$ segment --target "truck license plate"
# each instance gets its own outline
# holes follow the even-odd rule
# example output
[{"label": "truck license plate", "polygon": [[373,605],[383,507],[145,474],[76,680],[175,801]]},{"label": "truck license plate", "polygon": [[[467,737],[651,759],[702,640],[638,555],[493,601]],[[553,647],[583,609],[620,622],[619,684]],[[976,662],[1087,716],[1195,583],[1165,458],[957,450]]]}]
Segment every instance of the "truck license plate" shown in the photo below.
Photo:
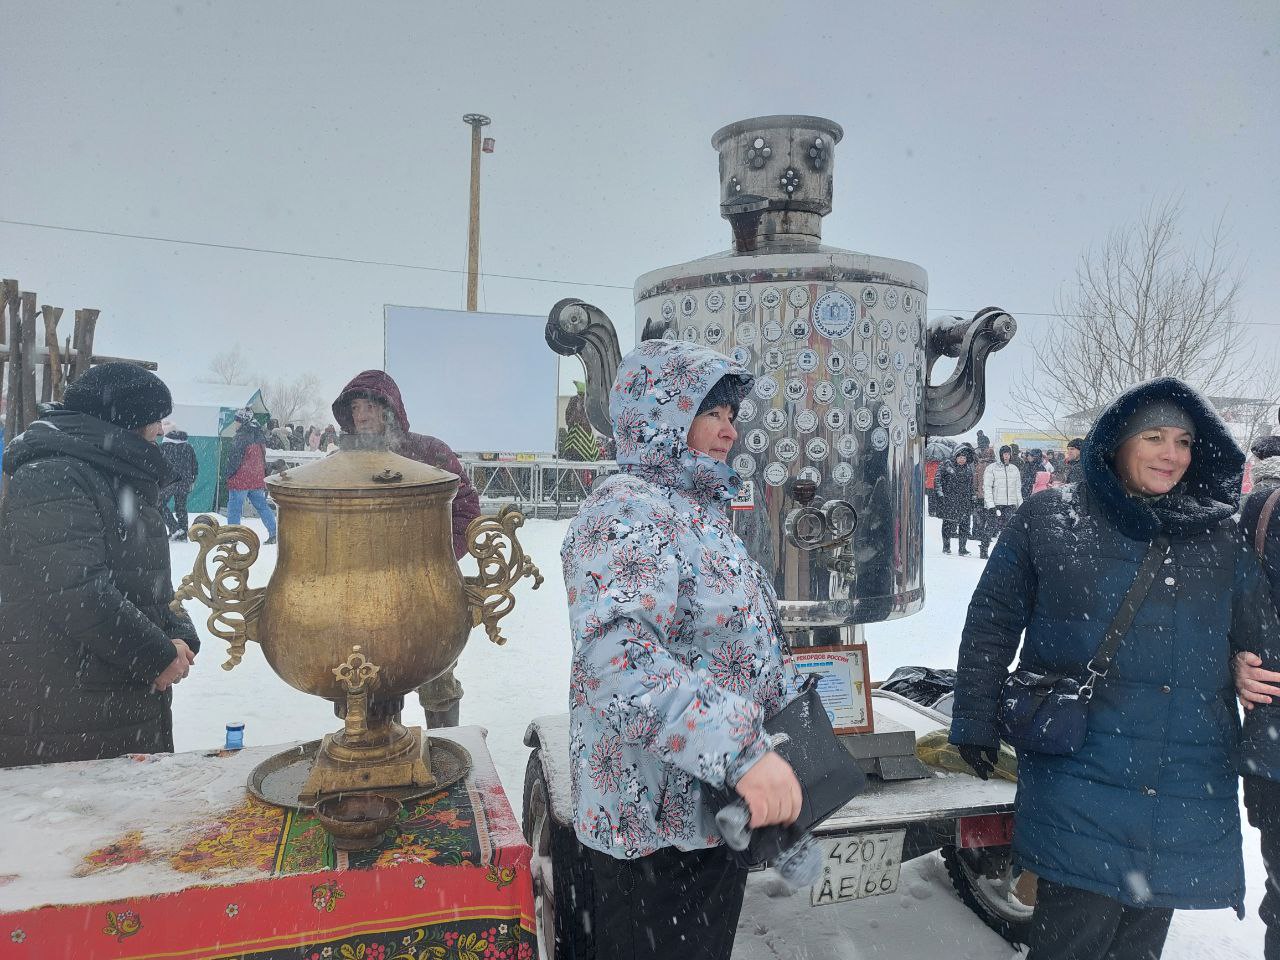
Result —
[{"label": "truck license plate", "polygon": [[829,905],[894,892],[898,888],[905,830],[870,833],[862,833],[836,838],[819,838],[819,843],[825,854],[823,876],[810,887],[811,906]]}]

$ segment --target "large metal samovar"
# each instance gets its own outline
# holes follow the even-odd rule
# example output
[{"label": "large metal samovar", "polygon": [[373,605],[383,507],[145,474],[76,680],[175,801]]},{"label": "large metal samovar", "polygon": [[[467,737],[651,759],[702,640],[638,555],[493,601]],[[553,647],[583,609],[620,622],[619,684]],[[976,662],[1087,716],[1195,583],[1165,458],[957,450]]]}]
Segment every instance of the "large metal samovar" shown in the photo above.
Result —
[{"label": "large metal samovar", "polygon": [[397,455],[361,437],[344,435],[339,453],[266,479],[278,507],[279,554],[267,588],[248,587],[248,571],[258,555],[258,537],[248,526],[221,526],[213,516],[199,516],[188,534],[201,547],[192,573],[183,578],[172,605],[193,597],[210,607],[208,630],[229,643],[228,671],[240,662],[247,641],[258,641],[271,668],[292,687],[333,701],[345,728],[325,737],[298,797],[300,804],[340,792],[407,789],[420,791],[444,785],[432,768],[428,738],[416,727],[407,728],[398,720],[405,693],[440,675],[457,660],[473,627],[483,625],[491,641],[504,643],[497,622],[515,606],[511,590],[522,577],[533,577],[535,589],[543,580],[515,537],[524,517],[513,508],[473,521],[467,532],[469,553],[479,561],[478,575],[464,578],[454,557],[450,507],[460,481],[451,473]]},{"label": "large metal samovar", "polygon": [[[985,406],[984,365],[989,354],[1005,346],[1017,330],[1013,318],[998,308],[986,308],[970,319],[944,316],[926,325],[927,275],[918,265],[822,245],[821,220],[832,208],[835,149],[843,128],[824,118],[787,115],[743,120],[716,131],[711,142],[719,154],[721,213],[732,225],[732,250],[644,274],[635,282],[636,339],[680,338],[721,351],[755,373],[753,392],[741,405],[730,464],[749,484],[733,516],[735,529],[773,579],[792,646],[837,646],[860,642],[863,624],[914,614],[923,606],[923,438],[960,434],[975,425]],[[581,356],[588,380],[587,414],[598,431],[611,435],[606,401],[621,356],[613,325],[598,307],[567,299],[551,309],[546,340],[557,353]],[[933,363],[942,356],[959,358],[946,382],[930,384]],[[919,767],[906,762],[879,766],[885,776]],[[912,748],[905,743],[894,748],[905,758]]]}]

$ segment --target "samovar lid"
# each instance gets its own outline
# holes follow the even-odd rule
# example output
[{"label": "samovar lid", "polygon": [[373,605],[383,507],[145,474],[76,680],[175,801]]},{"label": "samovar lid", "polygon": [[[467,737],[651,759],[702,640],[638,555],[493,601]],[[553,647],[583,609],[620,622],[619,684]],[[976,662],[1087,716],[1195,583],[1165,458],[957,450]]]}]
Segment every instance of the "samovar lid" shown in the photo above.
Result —
[{"label": "samovar lid", "polygon": [[355,449],[345,448],[323,458],[269,477],[266,481],[274,496],[361,497],[395,495],[419,495],[433,489],[457,485],[458,477],[450,472],[404,457],[385,449]]}]

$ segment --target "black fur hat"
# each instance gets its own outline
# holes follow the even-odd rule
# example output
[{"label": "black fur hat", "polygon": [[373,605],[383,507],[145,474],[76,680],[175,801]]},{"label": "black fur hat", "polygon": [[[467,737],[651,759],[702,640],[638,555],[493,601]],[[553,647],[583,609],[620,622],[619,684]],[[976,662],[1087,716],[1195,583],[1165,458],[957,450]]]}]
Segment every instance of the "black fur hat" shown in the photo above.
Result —
[{"label": "black fur hat", "polygon": [[1280,456],[1280,436],[1267,436],[1258,439],[1251,445],[1251,451],[1257,459],[1262,460]]},{"label": "black fur hat", "polygon": [[63,400],[64,408],[106,421],[124,429],[136,429],[162,420],[172,412],[172,398],[168,387],[159,377],[139,365],[123,362],[110,362],[93,367],[66,388]]}]

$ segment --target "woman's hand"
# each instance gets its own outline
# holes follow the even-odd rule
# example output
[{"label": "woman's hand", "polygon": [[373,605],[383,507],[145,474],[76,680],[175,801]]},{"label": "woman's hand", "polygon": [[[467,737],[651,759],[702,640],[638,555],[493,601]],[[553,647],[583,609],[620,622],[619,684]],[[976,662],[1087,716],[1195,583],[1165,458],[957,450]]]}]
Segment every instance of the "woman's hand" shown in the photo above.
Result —
[{"label": "woman's hand", "polygon": [[749,768],[736,785],[736,789],[749,806],[751,814],[750,827],[754,829],[763,826],[778,824],[787,825],[795,822],[801,812],[802,800],[801,787],[791,766],[777,753],[767,752]]},{"label": "woman's hand", "polygon": [[195,654],[182,639],[175,639],[171,641],[174,645],[176,654],[175,658],[165,670],[157,677],[152,686],[153,692],[162,692],[188,675],[190,668],[195,658]]},{"label": "woman's hand", "polygon": [[969,765],[980,779],[986,781],[997,766],[999,757],[998,748],[977,744],[957,744],[957,751],[965,763]]},{"label": "woman's hand", "polygon": [[1258,655],[1244,650],[1233,658],[1233,670],[1238,697],[1245,710],[1251,710],[1256,704],[1271,704],[1273,697],[1280,697],[1280,687],[1272,684],[1280,684],[1280,672],[1266,670],[1261,668],[1262,660]]}]

